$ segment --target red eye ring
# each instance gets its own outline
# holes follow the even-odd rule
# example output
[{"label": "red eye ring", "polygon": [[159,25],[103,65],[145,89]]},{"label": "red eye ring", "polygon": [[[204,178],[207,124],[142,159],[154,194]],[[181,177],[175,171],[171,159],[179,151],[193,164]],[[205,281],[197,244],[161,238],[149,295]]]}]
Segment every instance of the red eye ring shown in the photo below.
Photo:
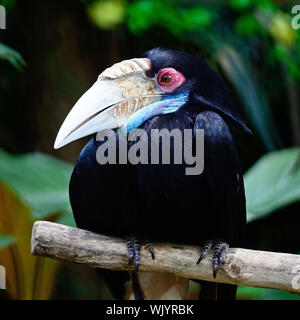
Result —
[{"label": "red eye ring", "polygon": [[186,79],[184,75],[179,71],[173,68],[169,67],[161,69],[158,73],[156,78],[158,85],[161,91],[166,92],[171,92],[184,83]]},{"label": "red eye ring", "polygon": [[162,73],[161,71],[158,77],[158,83],[161,85],[165,86],[169,86],[173,84],[176,79],[176,75],[173,73],[169,71],[163,71]]}]

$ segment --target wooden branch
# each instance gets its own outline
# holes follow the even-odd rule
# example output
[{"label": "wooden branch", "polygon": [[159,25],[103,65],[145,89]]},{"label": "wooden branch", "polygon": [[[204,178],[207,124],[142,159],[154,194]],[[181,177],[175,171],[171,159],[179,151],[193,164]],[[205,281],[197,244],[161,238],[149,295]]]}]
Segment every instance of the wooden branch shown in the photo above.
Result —
[{"label": "wooden branch", "polygon": [[[199,247],[195,246],[164,243],[154,243],[155,253],[155,260],[152,260],[151,256],[147,250],[141,250],[141,261],[140,270],[171,273],[181,277],[248,286],[269,288],[285,290],[294,293],[300,294],[300,255],[233,248],[229,249],[225,263],[219,271],[216,279],[212,278],[211,254],[198,265],[195,264],[199,256]],[[45,256],[67,261],[86,264],[92,267],[120,270],[133,270],[128,264],[126,247],[123,239],[105,236],[84,230],[50,222],[38,221],[34,223],[32,235],[32,255]]]}]

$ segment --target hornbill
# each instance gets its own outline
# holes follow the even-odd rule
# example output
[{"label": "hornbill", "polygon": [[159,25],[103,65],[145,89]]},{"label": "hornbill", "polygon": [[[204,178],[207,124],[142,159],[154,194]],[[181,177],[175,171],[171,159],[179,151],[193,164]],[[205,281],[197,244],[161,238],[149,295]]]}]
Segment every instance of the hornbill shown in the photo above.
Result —
[{"label": "hornbill", "polygon": [[[71,177],[69,193],[71,205],[77,226],[98,233],[123,237],[127,247],[129,262],[136,266],[131,275],[135,299],[144,299],[144,293],[137,274],[140,257],[141,244],[145,241],[150,254],[155,258],[155,248],[150,241],[165,241],[179,243],[203,244],[198,263],[211,251],[212,255],[212,271],[215,278],[224,260],[229,246],[240,246],[245,230],[246,219],[245,200],[242,171],[235,137],[243,132],[250,132],[235,105],[224,83],[215,71],[202,60],[184,52],[156,48],[146,52],[142,57],[123,61],[103,71],[94,84],[78,101],[68,115],[59,131],[55,143],[55,148],[59,148],[75,140],[88,135],[93,135],[80,154]],[[178,129],[182,132],[189,128],[193,133],[191,143],[194,152],[196,140],[196,129],[204,129],[204,171],[197,175],[187,175],[185,170],[188,165],[185,161],[177,164],[172,156],[169,164],[160,163],[105,163],[100,165],[97,159],[97,149],[107,141],[97,139],[96,132],[114,128],[116,136],[116,154],[118,154],[121,135],[133,133],[136,128],[142,129],[148,134],[154,129],[159,130],[166,129],[170,131]],[[131,278],[127,271],[111,271],[99,269],[98,273],[102,275],[115,298],[122,299],[125,295],[125,283]],[[236,286],[206,282],[202,282],[200,297],[210,299],[235,299]],[[135,144],[127,139],[127,148]],[[175,150],[173,139],[169,149]],[[151,144],[147,144],[147,150],[151,152]],[[155,279],[156,287],[161,283]]]}]

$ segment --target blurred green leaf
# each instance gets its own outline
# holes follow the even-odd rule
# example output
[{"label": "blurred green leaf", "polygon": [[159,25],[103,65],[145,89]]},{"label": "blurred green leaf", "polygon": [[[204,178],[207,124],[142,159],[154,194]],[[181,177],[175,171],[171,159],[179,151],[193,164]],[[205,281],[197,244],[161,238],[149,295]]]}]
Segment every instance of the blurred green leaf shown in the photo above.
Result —
[{"label": "blurred green leaf", "polygon": [[2,43],[0,43],[0,59],[6,60],[7,61],[11,63],[16,69],[21,70],[25,66],[25,62],[22,57],[18,52],[7,46]]},{"label": "blurred green leaf", "polygon": [[0,231],[0,250],[10,245],[16,241],[16,238],[10,235],[8,235]]},{"label": "blurred green leaf", "polygon": [[245,188],[247,204],[247,222],[264,217],[278,209],[290,204],[296,201],[300,201],[300,147],[296,147],[273,152],[272,152],[262,157],[245,175]]},{"label": "blurred green leaf", "polygon": [[260,288],[250,287],[238,286],[237,295],[237,299],[240,300],[293,300],[300,300],[300,296],[290,293],[286,291],[270,289]]},{"label": "blurred green leaf", "polygon": [[0,180],[6,182],[10,187],[14,189],[24,202],[31,208],[34,218],[39,219],[43,219],[54,213],[66,212],[71,213],[70,203],[69,205],[68,186],[72,170],[72,166],[67,163],[46,155],[38,153],[32,153],[24,155],[11,155],[0,149]]},{"label": "blurred green leaf", "polygon": [[248,35],[246,36],[260,34],[265,34],[264,30],[258,22],[254,15],[252,13],[250,14],[239,16],[235,24],[235,32],[241,35]]},{"label": "blurred green leaf", "polygon": [[[287,46],[282,43],[278,42],[276,42],[272,48],[270,50],[270,55],[271,59],[274,59],[278,61],[284,66],[286,70],[290,80],[297,83],[299,81],[300,77],[300,57],[298,53],[299,52],[298,48],[296,48],[292,50]],[[300,49],[300,44],[299,47]]]},{"label": "blurred green leaf", "polygon": [[285,61],[288,70],[288,74],[291,79],[292,80],[296,80],[296,81],[300,79],[300,70],[299,66],[300,64],[296,64],[292,59]]},{"label": "blurred green leaf", "polygon": [[256,300],[260,298],[261,293],[261,289],[259,288],[254,287],[238,286],[237,293],[237,299],[240,300]]},{"label": "blurred green leaf", "polygon": [[66,225],[72,227],[77,227],[75,222],[73,214],[70,211],[69,213],[65,213],[61,214],[55,222],[61,224]]},{"label": "blurred green leaf", "polygon": [[185,32],[193,31],[197,31],[210,25],[215,15],[213,11],[201,6],[194,6],[190,8],[184,8],[177,5],[173,2],[166,2],[155,0],[141,0],[133,3],[129,6],[127,14],[127,23],[131,32],[135,33],[139,33],[146,30],[155,25],[164,28],[174,35],[180,38],[184,35]]},{"label": "blurred green leaf", "polygon": [[267,289],[260,289],[261,293],[259,298],[262,300],[300,300],[300,296],[296,294],[293,294],[289,292],[281,290]]},{"label": "blurred green leaf", "polygon": [[273,54],[278,61],[285,62],[287,60],[288,56],[288,51],[287,47],[280,43],[275,43],[272,49],[271,50],[271,54]]},{"label": "blurred green leaf", "polygon": [[292,45],[295,41],[297,37],[297,31],[292,28],[290,19],[289,15],[285,14],[286,13],[278,12],[280,13],[273,14],[269,25],[269,31],[272,36],[275,40],[284,44],[288,46]]},{"label": "blurred green leaf", "polygon": [[[29,207],[23,203],[21,199],[15,191],[9,186],[1,181],[0,184],[0,230],[6,235],[13,237],[16,241],[10,243],[10,246],[2,248],[0,256],[0,265],[4,266],[6,270],[7,287],[9,296],[12,299],[49,299],[54,285],[55,277],[61,262],[51,259],[46,259],[41,257],[33,256],[30,249],[32,227],[33,223],[32,213]],[[56,217],[52,216],[49,218],[53,221]]]},{"label": "blurred green leaf", "polygon": [[212,21],[213,15],[212,11],[202,7],[197,7],[184,11],[183,12],[183,18],[181,19],[181,23],[182,23],[185,30],[187,31],[191,31],[196,30],[200,28],[206,27],[210,25]]},{"label": "blurred green leaf", "polygon": [[179,8],[169,2],[154,1],[154,10],[151,14],[155,16],[155,20],[153,19],[156,25],[157,25],[167,30],[172,34],[177,37],[180,38],[183,36],[184,32],[184,28],[185,26],[182,20],[183,18],[183,11],[177,9]]},{"label": "blurred green leaf", "polygon": [[16,4],[16,0],[1,0],[0,3],[0,5],[3,5],[6,9],[10,9],[14,8]]},{"label": "blurred green leaf", "polygon": [[125,14],[125,5],[124,1],[120,0],[103,0],[95,2],[88,7],[88,12],[91,19],[96,25],[103,29],[112,29],[119,24],[123,22]]},{"label": "blurred green leaf", "polygon": [[229,3],[229,7],[230,5],[233,9],[240,10],[246,9],[248,8],[253,4],[253,0],[230,0]]},{"label": "blurred green leaf", "polygon": [[155,10],[154,9],[154,4],[152,1],[146,0],[142,0],[144,1],[138,1],[131,4],[128,9],[127,14],[127,21],[128,27],[131,32],[135,34],[137,34],[148,29],[151,25],[155,23],[156,19],[156,17],[154,14]]},{"label": "blurred green leaf", "polygon": [[253,74],[251,70],[251,64],[247,57],[233,48],[225,45],[222,45],[219,50],[217,57],[218,60],[226,74],[234,86],[242,102],[251,121],[251,124],[260,136],[266,147],[269,151],[275,149],[281,145],[280,140],[277,134],[272,118],[269,106],[263,92],[258,85],[258,82]]},{"label": "blurred green leaf", "polygon": [[258,8],[268,11],[272,12],[276,11],[277,7],[277,3],[276,5],[275,1],[271,0],[255,0],[255,4]]}]

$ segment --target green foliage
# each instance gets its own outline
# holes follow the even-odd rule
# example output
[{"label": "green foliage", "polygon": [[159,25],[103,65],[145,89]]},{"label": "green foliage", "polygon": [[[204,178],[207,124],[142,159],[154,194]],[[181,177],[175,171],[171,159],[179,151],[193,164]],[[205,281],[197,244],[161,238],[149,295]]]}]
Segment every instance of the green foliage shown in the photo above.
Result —
[{"label": "green foliage", "polygon": [[246,109],[248,116],[252,123],[253,127],[260,136],[262,140],[269,150],[274,150],[280,143],[274,124],[272,120],[270,108],[268,102],[255,77],[251,69],[251,63],[245,54],[241,51],[237,51],[235,48],[223,45],[219,50],[217,58],[227,76],[233,84],[242,102]]},{"label": "green foliage", "polygon": [[264,144],[269,151],[276,149],[281,146],[281,141],[275,126],[272,116],[268,100],[265,93],[258,80],[256,75],[253,71],[251,60],[248,53],[242,50],[238,50],[236,45],[228,45],[224,44],[219,46],[219,49],[216,53],[216,58],[223,70],[235,89],[245,109],[250,123],[250,127],[254,129],[256,134],[259,135]]},{"label": "green foliage", "polygon": [[13,9],[15,7],[16,3],[17,0],[0,0],[0,5],[4,6],[7,9]]},{"label": "green foliage", "polygon": [[277,4],[274,1],[270,0],[255,0],[255,6],[258,8],[271,12],[276,12],[274,11],[278,10]]},{"label": "green foliage", "polygon": [[268,289],[251,287],[238,286],[237,295],[237,299],[244,300],[242,299],[249,300],[300,300],[300,296],[295,294],[290,293],[285,291],[279,290]]},{"label": "green foliage", "polygon": [[[68,186],[72,168],[70,164],[40,153],[32,153],[24,155],[11,155],[0,149],[0,180],[6,183],[15,190],[24,203],[26,203],[31,209],[34,219],[44,219],[55,213],[62,213],[71,216],[71,211],[68,194]],[[75,224],[70,221],[71,225]]]},{"label": "green foliage", "polygon": [[211,24],[214,17],[214,12],[202,6],[198,5],[188,8],[184,8],[178,5],[178,3],[169,1],[149,0],[142,0],[134,2],[128,6],[126,21],[131,32],[135,34],[138,34],[145,31],[151,27],[156,26],[162,27],[174,35],[181,38],[185,33],[201,29],[206,29]]},{"label": "green foliage", "polygon": [[[23,203],[15,192],[7,184],[0,182],[0,229],[2,234],[1,241],[6,244],[1,248],[0,261],[0,265],[4,266],[6,270],[7,290],[8,294],[11,299],[46,299],[50,297],[54,283],[55,277],[59,267],[59,262],[49,259],[33,256],[30,247],[31,233],[33,221],[30,208]],[[50,219],[55,220],[54,215]]]},{"label": "green foliage", "polygon": [[[300,77],[300,40],[299,31],[293,30],[291,26],[291,16],[286,13],[275,3],[269,0],[258,1],[254,0],[233,0],[226,2],[200,3],[151,0],[138,0],[128,3],[125,21],[130,31],[135,34],[145,33],[155,27],[161,28],[181,40],[186,41],[186,38],[192,44],[209,52],[220,64],[239,96],[249,118],[251,126],[260,137],[268,151],[282,147],[276,127],[272,118],[267,95],[259,83],[267,80],[256,77],[257,65],[257,50],[254,57],[252,46],[259,47],[263,50],[261,54],[264,58],[269,57],[268,64],[277,69],[279,62],[287,73],[289,81],[298,81]],[[234,57],[225,57],[224,53],[228,47],[234,53]]]},{"label": "green foliage", "polygon": [[124,1],[120,0],[115,0],[107,1],[98,1],[92,4],[88,8],[88,13],[92,21],[98,26],[103,29],[111,29],[124,21],[125,10],[125,6]]},{"label": "green foliage", "polygon": [[0,250],[12,244],[16,241],[15,237],[13,237],[4,233],[0,231]]},{"label": "green foliage", "polygon": [[26,65],[25,62],[22,57],[18,52],[11,48],[7,46],[2,43],[0,43],[0,59],[5,60],[11,63],[16,69],[21,70],[22,70],[25,65]]},{"label": "green foliage", "polygon": [[22,155],[12,155],[0,149],[0,248],[1,252],[0,259],[0,264],[5,266],[7,272],[8,292],[11,299],[49,299],[51,295],[58,270],[60,266],[59,262],[51,259],[47,259],[31,255],[30,245],[32,226],[35,219],[46,219],[74,226],[74,220],[71,211],[68,196],[68,187],[72,166],[67,163],[39,153],[33,153]]},{"label": "green foliage", "polygon": [[154,25],[156,20],[157,20],[155,15],[153,13],[155,9],[155,3],[152,1],[137,1],[139,2],[135,2],[128,8],[127,17],[128,28],[132,33],[137,34],[144,31],[148,29],[153,25]]},{"label": "green foliage", "polygon": [[265,36],[266,32],[265,31],[252,13],[248,13],[240,16],[236,19],[235,26],[235,33],[241,36],[252,36],[260,35]]},{"label": "green foliage", "polygon": [[230,0],[229,3],[229,7],[230,5],[233,9],[238,10],[243,10],[248,8],[252,5],[254,1],[252,0]]},{"label": "green foliage", "polygon": [[273,152],[265,155],[245,174],[245,187],[247,203],[247,215],[248,221],[250,221],[264,217],[275,211],[296,201],[300,201],[300,147],[294,147]]}]

